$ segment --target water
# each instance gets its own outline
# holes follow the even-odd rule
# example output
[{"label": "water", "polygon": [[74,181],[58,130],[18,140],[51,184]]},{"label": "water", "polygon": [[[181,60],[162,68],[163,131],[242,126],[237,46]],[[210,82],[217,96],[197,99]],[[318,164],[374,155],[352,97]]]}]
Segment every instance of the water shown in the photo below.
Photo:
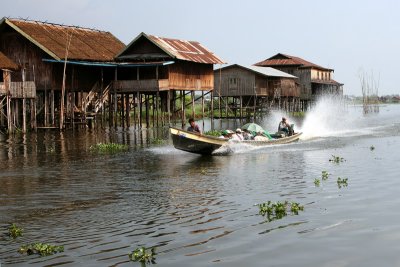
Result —
[{"label": "water", "polygon": [[[129,261],[127,254],[140,246],[157,247],[157,266],[393,266],[399,266],[400,229],[398,212],[400,187],[398,163],[400,159],[400,106],[392,105],[382,106],[379,114],[363,116],[361,107],[343,107],[323,99],[302,123],[296,123],[297,129],[304,132],[303,138],[297,143],[266,148],[249,149],[241,146],[234,147],[235,153],[228,156],[204,157],[175,150],[170,143],[161,145],[148,145],[140,140],[136,131],[98,132],[83,131],[74,133],[42,132],[34,135],[0,139],[0,266],[141,266]],[[267,223],[254,204],[269,201],[294,201],[304,205],[304,212]],[[17,251],[20,245],[32,242],[43,242],[65,246],[65,252],[46,257],[20,255]],[[89,149],[91,144],[108,141],[127,143],[130,147],[130,151],[109,155],[92,154]],[[11,221],[24,228],[24,236],[13,241],[6,237],[7,228]],[[167,136],[166,129],[141,133],[148,139]],[[318,187],[314,185],[314,178],[321,178],[321,171],[328,171],[331,176]],[[273,113],[276,122],[263,121],[263,126],[269,129],[276,128],[281,113]],[[348,178],[348,186],[339,188],[336,182],[338,177]],[[343,157],[344,161],[337,164],[329,161],[333,155]]]}]

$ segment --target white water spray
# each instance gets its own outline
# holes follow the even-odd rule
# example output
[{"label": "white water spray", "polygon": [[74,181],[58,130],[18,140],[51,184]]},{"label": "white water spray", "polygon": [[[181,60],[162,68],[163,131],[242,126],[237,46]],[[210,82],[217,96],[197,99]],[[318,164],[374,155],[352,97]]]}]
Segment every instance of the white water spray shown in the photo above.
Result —
[{"label": "white water spray", "polygon": [[363,123],[362,114],[351,109],[347,105],[342,99],[338,98],[325,96],[318,99],[317,103],[311,110],[307,112],[302,127],[298,130],[303,132],[302,139],[308,139],[316,137],[321,137],[351,135],[360,134],[360,131],[366,130],[361,127]]}]

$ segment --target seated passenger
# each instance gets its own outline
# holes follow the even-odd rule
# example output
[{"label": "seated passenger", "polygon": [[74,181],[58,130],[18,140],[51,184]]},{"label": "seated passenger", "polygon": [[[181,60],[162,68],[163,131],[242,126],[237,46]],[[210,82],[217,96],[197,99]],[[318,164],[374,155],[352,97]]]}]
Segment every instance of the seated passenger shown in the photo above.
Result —
[{"label": "seated passenger", "polygon": [[242,134],[242,131],[239,127],[232,136],[232,140],[241,141],[245,140],[244,139],[244,138]]},{"label": "seated passenger", "polygon": [[233,131],[229,130],[226,130],[222,131],[221,136],[219,136],[219,138],[226,139],[231,139],[232,137]]},{"label": "seated passenger", "polygon": [[269,141],[269,138],[265,136],[263,132],[257,132],[257,134],[254,138],[255,141]]},{"label": "seated passenger", "polygon": [[243,136],[244,140],[254,140],[254,136],[246,129],[244,129],[243,132]]}]

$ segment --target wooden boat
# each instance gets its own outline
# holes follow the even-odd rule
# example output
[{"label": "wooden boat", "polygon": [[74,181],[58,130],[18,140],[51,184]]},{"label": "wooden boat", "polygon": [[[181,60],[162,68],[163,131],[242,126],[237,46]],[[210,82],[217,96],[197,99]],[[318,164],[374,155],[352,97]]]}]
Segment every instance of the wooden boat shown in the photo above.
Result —
[{"label": "wooden boat", "polygon": [[254,146],[266,146],[278,144],[285,144],[297,141],[302,133],[295,133],[294,135],[286,137],[282,137],[279,135],[271,135],[274,139],[267,141],[259,141],[249,140],[239,141],[219,138],[213,136],[203,135],[193,132],[186,131],[178,128],[170,127],[170,133],[172,137],[174,147],[177,149],[193,153],[201,154],[206,155],[210,155],[216,150],[224,146],[228,146],[229,143],[240,143],[249,145]]}]

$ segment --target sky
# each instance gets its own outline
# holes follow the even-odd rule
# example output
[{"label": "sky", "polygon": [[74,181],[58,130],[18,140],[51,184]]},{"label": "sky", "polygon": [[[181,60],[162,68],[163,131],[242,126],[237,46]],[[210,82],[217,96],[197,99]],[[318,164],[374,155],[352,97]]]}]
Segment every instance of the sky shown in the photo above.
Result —
[{"label": "sky", "polygon": [[0,17],[22,18],[98,29],[110,32],[126,45],[142,32],[157,36],[197,41],[228,63],[233,64],[251,65],[268,58],[278,53],[282,53],[299,57],[321,66],[334,69],[333,79],[344,84],[344,95],[362,95],[360,80],[361,75],[378,83],[378,95],[400,94],[397,69],[400,57],[400,0],[338,0],[334,1],[306,0],[302,1],[296,0],[201,0],[197,1],[181,0],[0,0]]}]

